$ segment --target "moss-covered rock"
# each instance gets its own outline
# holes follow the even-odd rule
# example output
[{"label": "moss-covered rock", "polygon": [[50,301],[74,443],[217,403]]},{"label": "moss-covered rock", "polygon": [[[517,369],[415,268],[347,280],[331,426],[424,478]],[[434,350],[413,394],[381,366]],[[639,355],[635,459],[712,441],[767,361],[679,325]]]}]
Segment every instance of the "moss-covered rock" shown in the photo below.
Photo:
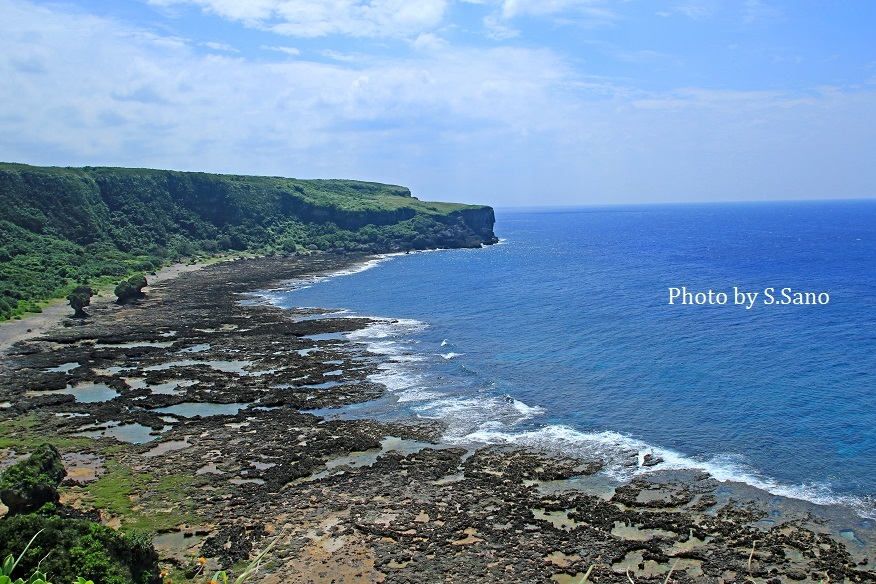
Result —
[{"label": "moss-covered rock", "polygon": [[35,511],[47,503],[57,504],[59,500],[58,486],[67,474],[58,451],[53,445],[46,443],[37,448],[30,457],[13,465],[0,475],[0,499],[9,509],[8,516]]},{"label": "moss-covered rock", "polygon": [[128,301],[135,298],[141,298],[145,296],[141,289],[147,286],[147,279],[142,275],[135,275],[125,281],[120,282],[116,287],[114,292],[118,299],[118,304],[123,304]]},{"label": "moss-covered rock", "polygon": [[93,290],[88,286],[81,285],[75,288],[71,294],[66,297],[70,305],[74,310],[74,316],[78,318],[83,318],[89,316],[84,310],[85,307],[90,305],[90,300],[93,295]]}]

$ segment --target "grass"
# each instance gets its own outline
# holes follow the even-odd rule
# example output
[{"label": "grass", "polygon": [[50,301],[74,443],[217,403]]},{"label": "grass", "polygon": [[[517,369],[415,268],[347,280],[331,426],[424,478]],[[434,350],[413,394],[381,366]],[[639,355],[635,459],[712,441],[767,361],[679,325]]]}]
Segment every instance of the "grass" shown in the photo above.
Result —
[{"label": "grass", "polygon": [[74,488],[82,494],[83,501],[95,508],[105,510],[111,514],[120,518],[122,530],[128,532],[140,530],[154,532],[168,531],[183,523],[197,521],[186,495],[194,481],[192,477],[172,474],[157,476],[153,473],[138,473],[118,461],[110,459],[106,461],[104,474],[97,480],[82,487]]},{"label": "grass", "polygon": [[63,452],[79,449],[93,449],[93,442],[90,438],[65,435],[50,434],[40,430],[45,428],[38,413],[32,412],[21,416],[0,422],[0,448],[9,448],[19,451],[29,451],[46,442],[50,442]]},{"label": "grass", "polygon": [[[80,497],[87,506],[105,510],[112,515],[120,518],[123,532],[139,530],[158,532],[174,528],[181,523],[196,521],[196,516],[185,496],[196,478],[183,475],[147,473],[136,472],[117,458],[130,447],[125,444],[103,447],[92,438],[47,433],[36,412],[0,422],[0,448],[9,448],[19,452],[29,452],[47,441],[56,446],[62,453],[76,451],[96,452],[103,458],[105,471],[97,480],[80,487],[62,487],[61,492]],[[162,508],[172,508],[173,512],[162,512]]]}]

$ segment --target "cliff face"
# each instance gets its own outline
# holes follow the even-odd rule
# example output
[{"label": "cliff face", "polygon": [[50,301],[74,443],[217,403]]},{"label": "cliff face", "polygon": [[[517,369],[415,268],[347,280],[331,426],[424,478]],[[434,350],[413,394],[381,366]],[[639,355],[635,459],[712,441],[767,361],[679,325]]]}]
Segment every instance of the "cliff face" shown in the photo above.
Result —
[{"label": "cliff face", "polygon": [[[0,218],[35,233],[54,232],[74,242],[87,244],[97,240],[118,239],[125,227],[132,225],[141,237],[164,245],[173,234],[208,239],[242,226],[261,235],[261,231],[282,222],[293,221],[303,225],[326,225],[330,229],[355,232],[369,226],[376,228],[394,226],[414,219],[409,235],[425,235],[432,223],[458,226],[459,242],[445,239],[443,246],[469,246],[473,238],[481,244],[493,243],[493,214],[491,208],[447,203],[430,203],[419,201],[404,187],[356,181],[287,179],[283,178],[219,175],[140,169],[98,168],[67,169],[32,167],[24,165],[0,165]],[[301,245],[312,243],[302,236]]]},{"label": "cliff face", "polygon": [[290,253],[309,250],[381,252],[436,248],[473,247],[495,243],[493,210],[489,207],[419,201],[404,187],[369,182],[338,180],[309,180],[118,168],[56,168],[0,163],[0,312],[0,317],[11,315],[20,301],[64,293],[65,286],[103,276],[120,276],[132,271],[151,269],[166,260],[226,250]]},{"label": "cliff face", "polygon": [[493,208],[486,206],[479,207],[470,207],[456,211],[452,214],[459,214],[462,218],[465,225],[476,234],[477,239],[484,244],[493,244],[498,242],[498,238],[494,234],[493,229],[495,222],[495,214]]}]

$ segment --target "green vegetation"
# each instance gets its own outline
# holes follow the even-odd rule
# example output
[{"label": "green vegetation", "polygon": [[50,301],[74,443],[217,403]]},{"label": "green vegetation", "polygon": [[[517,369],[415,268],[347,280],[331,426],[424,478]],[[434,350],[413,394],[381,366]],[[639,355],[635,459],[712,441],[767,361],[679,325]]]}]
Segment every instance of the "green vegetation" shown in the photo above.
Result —
[{"label": "green vegetation", "polygon": [[[157,555],[146,532],[121,533],[77,515],[81,514],[58,505],[59,497],[57,486],[67,473],[57,450],[52,444],[42,444],[31,452],[30,457],[13,465],[0,475],[0,487],[4,503],[9,506],[9,512],[0,522],[0,557],[8,556],[2,566],[0,576],[13,583],[13,578],[29,575],[29,581],[46,580],[46,574],[70,582],[77,576],[109,584],[149,584],[157,578]],[[16,561],[12,559],[14,553],[23,549]]]},{"label": "green vegetation", "polygon": [[59,500],[58,486],[66,474],[60,455],[55,447],[45,442],[32,452],[29,458],[18,462],[7,469],[0,476],[0,499],[9,509],[9,515],[15,515],[34,511],[47,504],[57,504]]},{"label": "green vegetation", "polygon": [[186,495],[195,479],[191,477],[178,475],[135,472],[128,467],[108,457],[105,461],[105,470],[102,476],[95,481],[81,487],[71,487],[69,491],[81,496],[81,501],[93,507],[106,511],[109,515],[121,518],[121,530],[130,533],[135,533],[139,531],[156,532],[171,530],[182,522],[196,522],[196,516]]},{"label": "green vegetation", "polygon": [[155,581],[157,574],[157,556],[151,544],[151,537],[145,534],[127,535],[90,521],[41,513],[18,515],[0,520],[0,557],[12,554],[25,547],[26,542],[33,539],[32,545],[21,555],[18,567],[10,573],[10,577],[30,575],[39,565],[39,571],[57,581],[62,578],[68,582],[79,576],[104,584],[147,584]]},{"label": "green vegetation", "polygon": [[[13,418],[0,421],[0,448],[10,448],[16,451],[33,451],[45,442],[47,434],[46,428],[49,427],[46,419],[51,420],[52,414],[33,411],[26,414]],[[91,438],[74,436],[66,435],[52,435],[52,443],[60,450],[64,452],[79,449],[87,449],[92,446],[94,442]]]},{"label": "green vegetation", "polygon": [[20,164],[0,163],[0,320],[39,309],[41,300],[72,295],[77,287],[115,284],[132,274],[155,271],[167,262],[240,252],[266,253],[304,253],[315,250],[381,252],[447,247],[473,247],[493,242],[493,211],[488,207],[418,201],[405,187],[347,180],[302,180],[286,178],[221,175],[143,169],[34,167]]},{"label": "green vegetation", "polygon": [[[26,582],[21,576],[13,582],[12,575],[28,550],[40,532],[39,532],[33,536],[16,560],[10,553],[0,566],[0,584],[51,584],[47,579],[46,575],[36,568]],[[76,584],[95,584],[91,581],[87,581],[81,578],[77,578]]]},{"label": "green vegetation", "polygon": [[114,292],[118,299],[119,304],[135,298],[140,298],[144,296],[142,289],[148,285],[146,278],[141,274],[139,274],[119,283],[116,287]]}]

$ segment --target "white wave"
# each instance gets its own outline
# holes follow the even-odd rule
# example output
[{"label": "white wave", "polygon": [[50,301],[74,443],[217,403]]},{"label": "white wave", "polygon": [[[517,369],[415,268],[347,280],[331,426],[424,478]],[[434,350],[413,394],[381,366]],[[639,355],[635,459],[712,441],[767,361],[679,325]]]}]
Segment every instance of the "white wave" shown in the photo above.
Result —
[{"label": "white wave", "polygon": [[[464,437],[480,432],[491,430],[509,429],[544,412],[541,408],[530,408],[505,396],[478,397],[464,396],[453,396],[438,392],[438,395],[409,406],[419,417],[430,419],[441,419],[446,425],[446,433],[444,439],[451,442],[462,442]],[[427,397],[430,392],[423,392]]]},{"label": "white wave", "polygon": [[419,387],[413,387],[409,386],[409,388],[401,391],[397,394],[398,403],[422,402],[440,399],[443,395],[437,392],[426,390]]},{"label": "white wave", "polygon": [[448,344],[448,340],[447,339],[443,339],[440,345],[441,347],[446,346]]},{"label": "white wave", "polygon": [[452,359],[456,357],[464,355],[464,353],[448,352],[450,353],[443,354],[439,354],[443,359],[448,360]]},{"label": "white wave", "polygon": [[615,432],[607,431],[595,433],[584,433],[564,425],[549,425],[537,430],[521,432],[497,431],[490,430],[474,432],[460,438],[458,442],[472,441],[476,443],[516,445],[535,448],[571,456],[596,457],[608,462],[606,470],[610,472],[628,468],[636,463],[640,447],[646,445]]},{"label": "white wave", "polygon": [[360,273],[373,268],[399,254],[383,254],[374,257],[337,270],[295,278],[282,282],[280,286],[270,289],[242,294],[254,298],[243,302],[250,304],[256,303],[277,304],[287,299],[286,295],[289,291],[306,289],[317,283],[333,278],[346,276]]},{"label": "white wave", "polygon": [[394,369],[384,370],[385,364],[381,366],[381,372],[369,375],[368,380],[377,383],[384,385],[390,392],[398,392],[416,386],[422,385],[425,382],[421,376],[414,374],[406,374]]},{"label": "white wave", "polygon": [[[726,454],[700,460],[666,449],[651,446],[640,440],[612,431],[590,433],[582,432],[563,425],[550,425],[534,431],[516,432],[486,427],[462,436],[448,436],[448,441],[461,444],[487,444],[510,445],[534,448],[564,455],[601,459],[605,464],[604,473],[617,480],[626,481],[637,475],[651,473],[662,470],[701,470],[717,480],[746,484],[777,496],[807,501],[819,505],[843,505],[851,507],[864,517],[876,518],[872,502],[853,496],[841,496],[834,493],[828,484],[784,484],[777,480],[762,476],[745,465],[740,456]],[[663,460],[659,464],[652,466],[642,466],[646,453]]]},{"label": "white wave", "polygon": [[419,333],[427,328],[428,324],[412,319],[390,319],[375,317],[364,317],[371,318],[374,322],[363,328],[349,333],[345,336],[351,340],[368,340],[394,338],[408,336]]},{"label": "white wave", "polygon": [[391,357],[391,361],[398,363],[412,363],[425,361],[426,357],[416,354],[401,354],[399,355],[395,355]]},{"label": "white wave", "polygon": [[367,344],[368,351],[372,353],[389,357],[401,354],[407,350],[406,344],[395,341],[387,341],[377,342],[373,341],[368,343]]},{"label": "white wave", "polygon": [[346,276],[360,273],[375,267],[386,260],[390,259],[390,255],[382,255],[375,258],[364,261],[353,265],[349,267],[338,270],[321,275],[320,278],[323,279]]},{"label": "white wave", "polygon": [[347,276],[363,272],[375,267],[391,258],[393,254],[383,254],[346,267],[335,270],[314,275],[306,276],[302,278],[294,279],[284,282],[284,284],[315,283],[327,280],[331,278]]},{"label": "white wave", "polygon": [[524,416],[533,417],[537,415],[544,413],[544,409],[539,406],[530,406],[520,401],[515,399],[512,403],[514,408]]},{"label": "white wave", "polygon": [[866,505],[862,499],[850,496],[840,496],[833,492],[829,484],[820,483],[794,485],[782,483],[772,478],[763,476],[744,464],[741,456],[728,454],[714,456],[704,461],[696,460],[671,451],[661,451],[660,456],[664,459],[663,468],[676,469],[695,469],[704,471],[717,480],[743,483],[778,496],[808,501],[820,505],[849,505],[859,510],[863,507],[867,507],[870,515],[876,517],[871,505]]}]

